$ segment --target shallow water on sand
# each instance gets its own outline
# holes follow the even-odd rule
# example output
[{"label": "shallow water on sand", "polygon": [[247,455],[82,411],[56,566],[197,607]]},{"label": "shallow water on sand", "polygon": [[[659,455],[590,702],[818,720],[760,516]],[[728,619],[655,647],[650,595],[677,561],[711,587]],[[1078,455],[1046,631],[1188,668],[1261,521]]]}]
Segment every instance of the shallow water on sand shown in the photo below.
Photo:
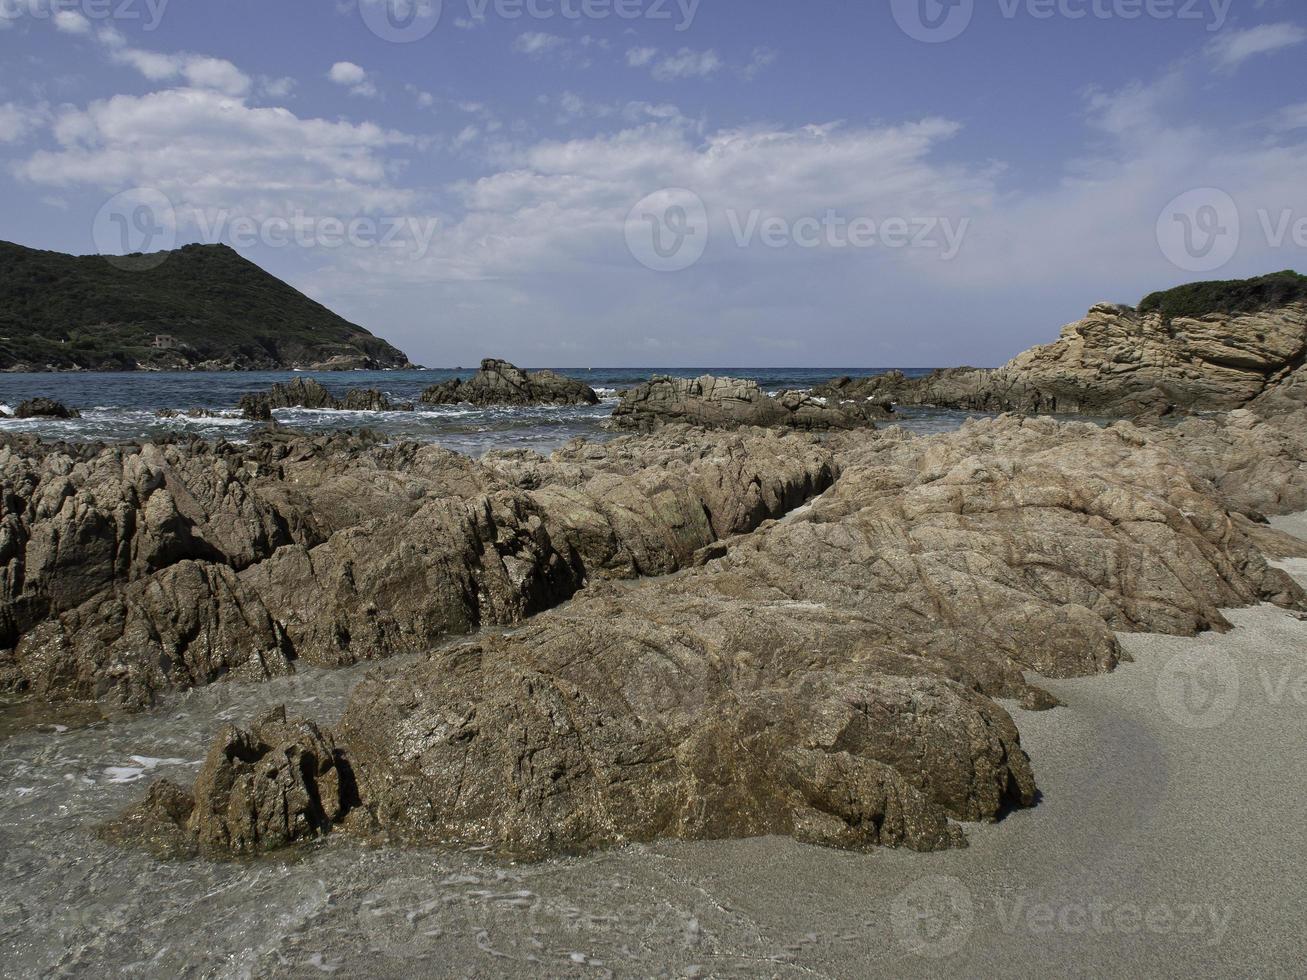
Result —
[{"label": "shallow water on sand", "polygon": [[[401,675],[409,660],[331,672],[312,670],[261,685],[224,684],[178,696],[143,715],[102,720],[94,709],[0,711],[0,974],[259,977],[568,976],[1042,976],[1070,971],[1095,976],[1291,975],[1307,955],[1300,918],[1307,896],[1307,833],[1298,813],[1307,788],[1299,751],[1307,735],[1307,712],[1264,679],[1307,674],[1307,625],[1282,610],[1267,606],[1230,613],[1236,631],[1192,638],[1122,636],[1135,661],[1109,676],[1045,683],[1067,706],[1037,715],[1010,706],[1040,779],[1042,802],[993,826],[969,827],[970,848],[934,856],[887,850],[861,855],[803,846],[787,839],[653,844],[531,865],[505,864],[480,854],[367,846],[339,837],[288,856],[238,862],[160,861],[98,842],[89,829],[139,799],[157,776],[189,782],[212,735],[224,721],[249,721],[276,703],[329,724],[337,719],[350,689],[368,668]],[[1196,651],[1229,662],[1242,686],[1236,708],[1215,727],[1195,727],[1159,706],[1172,663]]]}]

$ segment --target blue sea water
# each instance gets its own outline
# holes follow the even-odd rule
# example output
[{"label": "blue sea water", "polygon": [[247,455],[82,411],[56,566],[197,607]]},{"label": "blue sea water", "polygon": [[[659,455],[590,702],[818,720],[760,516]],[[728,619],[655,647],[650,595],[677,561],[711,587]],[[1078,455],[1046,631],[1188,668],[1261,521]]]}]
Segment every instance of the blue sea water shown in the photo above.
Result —
[{"label": "blue sea water", "polygon": [[[358,371],[342,373],[290,372],[62,373],[0,374],[0,404],[11,410],[26,399],[40,396],[55,399],[83,412],[82,420],[0,419],[0,434],[25,432],[48,438],[78,441],[148,439],[176,432],[235,441],[246,439],[262,426],[243,420],[235,408],[241,396],[298,377],[314,377],[337,396],[350,388],[378,388],[394,402],[415,402],[426,387],[456,377],[469,378],[475,370]],[[598,406],[477,409],[471,406],[419,406],[415,412],[345,412],[287,409],[274,413],[280,425],[307,432],[368,428],[392,437],[434,442],[474,456],[493,449],[528,448],[547,453],[578,436],[601,441],[614,435],[601,426],[616,404],[618,392],[659,375],[697,377],[706,374],[757,379],[765,390],[808,389],[840,375],[861,376],[883,373],[887,368],[758,369],[717,367],[616,369],[558,368],[554,370],[589,384],[604,399]],[[947,410],[902,408],[899,425],[923,433],[954,430],[968,415]],[[218,417],[160,419],[156,413],[163,409],[186,411],[195,407],[223,413]],[[930,369],[904,369],[909,376],[925,375]]]}]

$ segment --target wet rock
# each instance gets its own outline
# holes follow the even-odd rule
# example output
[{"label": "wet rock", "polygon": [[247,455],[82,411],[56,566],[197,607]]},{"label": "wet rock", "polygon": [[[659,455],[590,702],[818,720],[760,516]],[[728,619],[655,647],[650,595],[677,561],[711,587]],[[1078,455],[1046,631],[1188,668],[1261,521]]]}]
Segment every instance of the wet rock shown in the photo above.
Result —
[{"label": "wet rock", "polygon": [[283,705],[248,730],[229,725],[220,732],[203,763],[193,789],[187,791],[164,779],[154,784],[145,799],[100,829],[101,836],[114,842],[142,846],[161,856],[182,856],[199,853],[214,857],[250,855],[317,839],[343,820],[357,801],[353,776],[347,757],[330,733],[303,719],[288,719]]},{"label": "wet rock", "polygon": [[193,793],[195,805],[186,825],[204,852],[247,854],[281,848],[295,842],[319,838],[343,818],[355,799],[353,778],[347,758],[330,733],[303,719],[288,720],[283,706],[248,730],[227,726],[215,741],[199,773]]},{"label": "wet rock", "polygon": [[448,405],[464,403],[480,406],[509,405],[594,405],[599,403],[599,397],[589,386],[551,371],[526,372],[503,360],[487,359],[482,361],[480,369],[468,382],[457,379],[431,386],[421,395],[421,403],[431,405]]},{"label": "wet rock", "polygon": [[68,420],[81,418],[81,413],[55,400],[39,397],[22,402],[15,411],[14,417],[20,419],[47,418]]},{"label": "wet rock", "polygon": [[684,423],[714,429],[754,426],[818,430],[831,429],[874,428],[874,419],[889,417],[885,405],[867,401],[841,400],[834,402],[816,395],[786,391],[772,398],[763,392],[756,381],[705,376],[697,379],[659,377],[623,393],[610,421],[614,427],[647,431],[669,423]]},{"label": "wet rock", "polygon": [[349,389],[343,399],[338,399],[313,378],[296,378],[287,384],[274,384],[268,393],[249,394],[242,397],[238,406],[247,419],[263,422],[272,418],[272,410],[295,407],[325,410],[370,411],[383,412],[412,410],[412,404],[393,405],[384,394],[375,389]]}]

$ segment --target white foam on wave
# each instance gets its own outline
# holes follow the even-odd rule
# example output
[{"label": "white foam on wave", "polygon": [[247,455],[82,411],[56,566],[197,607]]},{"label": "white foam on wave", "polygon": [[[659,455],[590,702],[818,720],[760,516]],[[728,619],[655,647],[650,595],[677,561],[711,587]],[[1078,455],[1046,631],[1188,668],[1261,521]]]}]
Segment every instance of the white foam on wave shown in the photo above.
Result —
[{"label": "white foam on wave", "polygon": [[162,766],[188,765],[188,760],[177,758],[157,758],[133,755],[129,758],[137,765],[129,766],[114,766],[108,767],[103,771],[107,781],[111,783],[130,783],[140,780],[147,774]]}]

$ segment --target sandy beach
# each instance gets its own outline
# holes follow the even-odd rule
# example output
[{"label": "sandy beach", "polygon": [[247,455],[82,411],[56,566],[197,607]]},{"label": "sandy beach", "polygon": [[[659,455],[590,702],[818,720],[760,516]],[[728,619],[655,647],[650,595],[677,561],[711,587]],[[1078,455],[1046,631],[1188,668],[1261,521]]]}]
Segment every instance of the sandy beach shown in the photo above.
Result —
[{"label": "sandy beach", "polygon": [[[269,974],[311,976],[321,967],[376,976],[606,975],[625,976],[1048,976],[1292,976],[1307,956],[1300,918],[1307,898],[1302,869],[1307,837],[1300,814],[1307,778],[1300,756],[1307,733],[1307,623],[1276,607],[1230,611],[1233,632],[1189,638],[1123,635],[1134,661],[1108,676],[1047,684],[1067,705],[1049,713],[1013,711],[1043,787],[1040,805],[990,826],[967,826],[970,848],[933,856],[885,849],[864,856],[805,846],[780,838],[631,847],[581,858],[495,869],[489,863],[453,866],[447,855],[407,869],[396,852],[373,853],[364,861],[332,848],[354,879],[343,887],[320,865],[328,892],[276,950],[246,961]],[[366,925],[375,941],[367,949],[343,941]],[[1307,516],[1276,521],[1283,529],[1307,529]],[[1283,564],[1307,582],[1307,561]]]}]

